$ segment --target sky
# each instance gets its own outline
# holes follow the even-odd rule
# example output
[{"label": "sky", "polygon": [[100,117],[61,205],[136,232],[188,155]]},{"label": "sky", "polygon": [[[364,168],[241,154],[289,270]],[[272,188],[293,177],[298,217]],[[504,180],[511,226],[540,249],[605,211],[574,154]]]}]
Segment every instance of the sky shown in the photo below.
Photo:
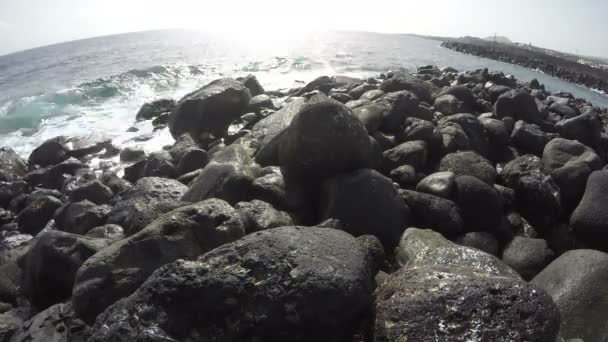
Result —
[{"label": "sky", "polygon": [[0,55],[35,47],[84,38],[118,33],[171,28],[182,28],[248,34],[295,34],[302,31],[321,30],[348,30],[390,33],[411,33],[458,37],[467,35],[485,37],[496,33],[516,41],[578,54],[608,57],[608,0],[364,0],[213,0],[25,0],[0,0]]}]

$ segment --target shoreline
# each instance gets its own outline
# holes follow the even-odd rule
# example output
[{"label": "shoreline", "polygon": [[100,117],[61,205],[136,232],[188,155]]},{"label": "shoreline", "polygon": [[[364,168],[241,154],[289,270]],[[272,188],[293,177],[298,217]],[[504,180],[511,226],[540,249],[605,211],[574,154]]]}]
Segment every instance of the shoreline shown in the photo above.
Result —
[{"label": "shoreline", "polygon": [[606,324],[592,315],[608,311],[606,293],[598,290],[608,268],[608,216],[602,205],[608,198],[608,112],[568,93],[547,91],[537,80],[523,83],[510,76],[485,69],[464,72],[430,65],[418,67],[415,73],[391,72],[366,79],[326,75],[288,91],[266,91],[255,76],[217,79],[177,100],[163,99],[144,104],[132,118],[171,135],[170,143],[151,153],[136,147],[117,146],[101,137],[57,137],[43,142],[24,160],[9,147],[0,148],[0,279],[0,340],[20,342],[36,336],[43,341],[50,330],[66,341],[180,340],[255,341],[423,341],[431,336],[453,341],[490,340],[509,335],[515,340],[552,342],[575,338],[593,341],[608,333]]}]

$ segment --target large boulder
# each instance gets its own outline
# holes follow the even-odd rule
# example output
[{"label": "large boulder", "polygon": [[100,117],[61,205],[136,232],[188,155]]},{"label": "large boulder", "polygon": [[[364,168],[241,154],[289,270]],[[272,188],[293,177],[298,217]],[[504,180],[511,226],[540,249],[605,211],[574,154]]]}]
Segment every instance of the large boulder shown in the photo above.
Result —
[{"label": "large boulder", "polygon": [[407,226],[409,217],[409,210],[400,197],[392,181],[375,171],[368,169],[363,169],[337,176],[326,181],[323,186],[320,203],[321,219],[323,220],[331,218],[340,220],[345,226],[345,230],[356,236],[365,235],[373,235],[379,238],[385,246],[392,246],[396,245],[403,231]]},{"label": "large boulder", "polygon": [[17,220],[19,225],[19,230],[23,233],[35,235],[44,228],[48,221],[52,219],[56,210],[62,206],[62,202],[58,199],[52,196],[45,195],[37,198],[18,214]]},{"label": "large boulder", "polygon": [[561,316],[561,333],[564,338],[581,338],[585,341],[608,341],[608,289],[606,285],[608,281],[608,254],[592,250],[573,250],[563,254],[549,265],[534,278],[531,283],[541,288],[551,296],[559,309]]},{"label": "large boulder", "polygon": [[385,108],[382,121],[381,129],[385,132],[397,132],[403,123],[408,114],[417,111],[419,100],[413,93],[403,90],[405,91],[391,92],[386,94],[375,101],[376,104]]},{"label": "large boulder", "polygon": [[30,319],[22,324],[9,341],[13,342],[85,342],[88,335],[86,323],[76,317],[70,303],[62,303],[50,307],[44,311],[40,312]]},{"label": "large boulder", "polygon": [[472,91],[468,87],[461,85],[455,85],[448,87],[444,88],[437,96],[435,103],[435,107],[437,110],[437,99],[447,95],[455,97],[462,105],[462,111],[450,113],[443,113],[449,115],[459,113],[466,113],[474,111],[476,104],[476,99]]},{"label": "large boulder", "polygon": [[90,201],[96,204],[103,204],[107,203],[111,200],[114,195],[111,189],[98,180],[92,180],[82,185],[77,187],[70,192],[70,200],[76,202],[86,200]]},{"label": "large boulder", "polygon": [[352,113],[348,108],[337,102],[329,100],[322,96],[315,96],[309,100],[293,119],[279,147],[279,160],[284,172],[285,181],[288,185],[293,182],[301,184],[317,184],[326,179],[342,173],[362,168],[373,168],[378,161],[377,151],[374,147],[365,127]]},{"label": "large boulder", "polygon": [[381,90],[387,93],[405,90],[409,91],[415,94],[420,100],[428,103],[432,103],[432,93],[436,90],[436,86],[429,82],[424,81],[417,77],[411,74],[402,72],[398,72],[391,77],[383,81],[380,85],[380,90]]},{"label": "large boulder", "polygon": [[10,181],[17,177],[22,177],[26,174],[27,170],[27,166],[25,161],[12,149],[8,147],[0,147],[0,181]]},{"label": "large boulder", "polygon": [[89,201],[85,200],[80,202],[66,204],[56,210],[54,217],[56,229],[74,234],[85,235],[91,228],[104,225],[112,208],[106,205],[98,206]]},{"label": "large boulder", "polygon": [[530,124],[538,123],[541,119],[535,99],[533,96],[521,90],[515,89],[506,92],[499,96],[494,105],[493,110],[497,118],[501,119],[505,117],[512,117],[517,120],[522,120]]},{"label": "large boulder", "polygon": [[243,144],[235,143],[214,154],[208,164],[202,169],[200,173],[190,184],[188,189],[183,195],[182,200],[189,202],[197,202],[211,198],[218,198],[226,201],[231,204],[252,199],[252,183],[255,178],[256,165],[252,158],[253,151]]},{"label": "large boulder", "polygon": [[496,257],[476,249],[458,245],[444,238],[440,233],[429,230],[425,230],[414,228],[408,228],[402,236],[398,246],[395,250],[395,261],[399,268],[403,268],[434,267],[438,266],[450,268],[461,268],[470,269],[480,274],[518,279],[521,279],[517,272],[512,269]]},{"label": "large boulder", "polygon": [[583,196],[588,177],[594,171],[601,169],[604,164],[600,157],[596,154],[594,150],[577,141],[557,138],[550,141],[545,147],[542,158],[543,167],[551,176],[559,186],[563,205],[568,211],[573,210],[578,204]]},{"label": "large boulder", "polygon": [[392,274],[376,291],[374,341],[427,341],[431,340],[463,342],[470,341],[525,341],[554,342],[559,332],[559,312],[549,296],[537,287],[526,283],[520,280],[498,275],[481,274],[474,269],[442,266],[405,268]]},{"label": "large boulder", "polygon": [[365,126],[368,132],[371,134],[377,131],[381,127],[385,115],[388,111],[386,107],[382,105],[374,103],[370,103],[353,109],[353,115],[361,121]]},{"label": "large boulder", "polygon": [[597,247],[605,249],[608,242],[608,209],[606,206],[608,199],[608,170],[594,171],[588,178],[585,191],[581,201],[572,214],[570,220],[570,224],[575,232],[576,236]]},{"label": "large boulder", "polygon": [[63,161],[58,164],[36,170],[29,173],[24,177],[24,180],[33,186],[50,189],[60,190],[71,176],[75,176],[81,171],[88,168],[84,163],[74,158],[70,158]]},{"label": "large boulder", "polygon": [[169,129],[175,139],[184,133],[188,133],[196,139],[200,138],[202,133],[208,133],[218,138],[223,137],[226,133],[230,123],[241,116],[244,112],[248,104],[251,97],[250,91],[242,83],[230,78],[222,78],[214,81],[194,92],[187,95],[178,102],[176,107],[171,114],[169,118]]},{"label": "large boulder", "polygon": [[[478,118],[471,114],[466,113],[462,113],[446,117],[439,121],[439,127],[444,137],[444,145],[446,145],[446,152],[454,152],[450,147],[445,135],[450,134],[449,130],[460,129],[464,134],[465,141],[456,141],[451,143],[455,145],[456,150],[472,150],[487,158],[490,153],[490,145],[484,129]],[[458,133],[454,133],[457,135],[452,139],[463,139],[463,137],[458,137]],[[444,130],[448,130],[449,131],[444,133]]]},{"label": "large boulder", "polygon": [[512,161],[505,165],[500,175],[507,187],[515,190],[516,208],[529,223],[541,233],[547,232],[553,229],[561,213],[561,203],[559,187],[555,183],[550,175],[544,171],[540,158],[532,155],[524,155]]},{"label": "large boulder", "polygon": [[427,162],[428,154],[426,141],[409,141],[383,152],[383,163],[382,167],[386,173],[403,165],[411,165],[415,170],[420,171],[424,170]]},{"label": "large boulder", "polygon": [[77,270],[85,260],[102,249],[110,245],[113,241],[104,239],[92,238],[59,231],[45,231],[36,238],[26,255],[20,261],[20,266],[23,270],[22,290],[33,305],[40,309],[44,309],[50,306],[64,301],[70,298]]},{"label": "large boulder", "polygon": [[216,199],[212,199],[177,209],[162,216],[141,231],[102,250],[87,260],[78,271],[73,291],[73,302],[76,313],[90,323],[108,306],[120,298],[128,296],[140,286],[152,272],[164,265],[179,259],[192,259],[218,246],[238,239],[245,234],[243,223],[237,212],[226,202]]},{"label": "large boulder", "polygon": [[443,171],[434,173],[420,180],[416,186],[416,191],[429,194],[443,198],[448,199],[453,198],[453,192],[455,188],[455,184],[456,174],[450,171]]},{"label": "large boulder", "polygon": [[134,187],[128,190],[121,195],[121,199],[113,208],[108,217],[107,223],[121,225],[125,230],[125,234],[129,236],[142,229],[150,220],[142,220],[143,217],[150,217],[155,218],[160,216],[154,209],[154,205],[165,201],[179,201],[188,188],[178,181],[169,179],[152,177],[147,177],[139,180]]},{"label": "large boulder", "polygon": [[405,190],[400,190],[399,192],[404,201],[412,211],[411,219],[416,226],[421,228],[434,230],[441,233],[446,236],[455,236],[462,232],[463,228],[463,221],[458,207],[453,201],[432,195],[420,192]]},{"label": "large boulder", "polygon": [[[177,261],[158,270],[132,295],[114,304],[99,316],[92,330],[91,342],[102,341],[176,340],[189,341],[200,340],[209,337],[218,341],[349,341],[371,306],[374,274],[377,270],[375,251],[379,242],[371,243],[368,238],[361,242],[344,232],[335,229],[307,227],[282,227],[251,234],[233,243],[222,246],[202,256],[195,261]],[[128,317],[147,317],[137,321]]]},{"label": "large boulder", "polygon": [[557,132],[563,137],[567,139],[576,140],[588,146],[593,147],[599,146],[601,140],[602,126],[601,120],[592,112],[588,112],[578,116],[558,122],[556,125]]},{"label": "large boulder", "polygon": [[7,207],[11,201],[18,196],[22,195],[31,191],[31,187],[25,181],[21,181],[7,182],[0,181],[0,207]]},{"label": "large boulder", "polygon": [[149,120],[153,119],[164,113],[171,112],[175,109],[176,105],[175,101],[171,99],[160,99],[152,102],[146,103],[142,106],[136,115],[136,121]]},{"label": "large boulder", "polygon": [[449,94],[445,94],[440,96],[435,99],[434,104],[434,108],[439,112],[445,115],[450,115],[467,112],[464,103],[455,96]]},{"label": "large boulder", "polygon": [[69,149],[67,145],[70,139],[62,136],[59,136],[45,141],[39,146],[32,151],[28,159],[28,163],[31,169],[35,165],[43,167],[59,164],[69,158]]},{"label": "large boulder", "polygon": [[467,175],[475,177],[490,185],[494,185],[497,175],[495,167],[485,158],[473,151],[462,151],[448,154],[442,158],[439,167],[439,171],[448,171],[453,173],[457,176]]},{"label": "large boulder", "polygon": [[548,246],[546,240],[517,236],[504,248],[502,255],[502,260],[508,265],[518,272],[525,280],[529,281],[548,265],[551,261],[554,255],[553,251]]},{"label": "large boulder", "polygon": [[551,139],[551,135],[546,133],[538,126],[533,124],[529,124],[521,120],[516,122],[510,137],[511,145],[515,147],[522,154],[533,154],[539,156],[541,156],[546,145]]}]

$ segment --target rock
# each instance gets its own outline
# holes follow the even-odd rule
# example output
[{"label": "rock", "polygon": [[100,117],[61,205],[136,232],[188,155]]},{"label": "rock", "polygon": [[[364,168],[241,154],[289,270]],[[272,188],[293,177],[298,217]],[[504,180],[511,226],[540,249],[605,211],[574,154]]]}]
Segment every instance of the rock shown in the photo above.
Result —
[{"label": "rock", "polygon": [[415,185],[418,178],[418,174],[416,172],[415,168],[409,165],[403,165],[393,169],[390,173],[390,177],[393,181],[397,183],[402,187],[407,188]]},{"label": "rock", "polygon": [[[466,142],[454,144],[457,149],[468,150],[472,150],[487,158],[489,156],[490,148],[489,142],[484,131],[484,129],[479,120],[471,114],[464,113],[462,114],[457,114],[444,118],[439,121],[439,127],[443,134],[444,134],[443,129],[452,126],[461,129],[465,134],[468,145]],[[454,152],[456,151],[451,150],[449,146],[446,146],[446,152]],[[446,137],[444,136],[444,145],[446,145]]]},{"label": "rock", "polygon": [[143,177],[152,177],[169,178],[173,179],[178,177],[178,172],[176,166],[171,162],[170,157],[168,153],[155,153],[151,154],[147,161],[143,170]]},{"label": "rock", "polygon": [[120,161],[125,162],[135,162],[143,160],[146,158],[146,154],[144,150],[142,148],[136,147],[125,147],[120,153]]},{"label": "rock", "polygon": [[265,91],[261,84],[259,82],[256,76],[252,75],[249,75],[243,79],[242,82],[244,86],[248,89],[249,89],[251,96],[253,96],[254,97],[265,93]]},{"label": "rock", "polygon": [[374,101],[381,97],[385,94],[385,92],[379,89],[373,89],[375,90],[370,90],[361,95],[360,100],[369,101]]},{"label": "rock", "polygon": [[471,143],[468,137],[462,128],[456,124],[450,123],[444,125],[439,128],[442,138],[442,148],[445,153],[451,153],[456,152],[462,150],[471,150]]},{"label": "rock", "polygon": [[400,143],[411,141],[421,140],[426,142],[429,153],[429,157],[434,158],[442,154],[443,140],[441,133],[432,122],[415,118],[407,118],[404,123],[401,131],[396,136],[396,140]]},{"label": "rock", "polygon": [[409,210],[400,197],[392,181],[373,170],[362,169],[346,174],[340,175],[326,181],[322,187],[320,204],[321,220],[332,218],[340,220],[346,226],[345,230],[354,236],[373,235],[379,238],[385,246],[395,246],[398,240],[409,221]]},{"label": "rock", "polygon": [[273,108],[274,106],[272,99],[267,95],[263,94],[253,96],[250,100],[246,111],[248,112],[259,113],[262,109],[269,108]]},{"label": "rock", "polygon": [[85,235],[90,229],[104,225],[112,208],[106,205],[98,206],[87,200],[78,202],[69,203],[57,209],[54,215],[54,218],[57,229],[67,232],[81,235]]},{"label": "rock", "polygon": [[450,200],[424,193],[406,190],[400,190],[399,192],[404,201],[411,210],[411,220],[416,226],[427,229],[431,229],[447,236],[454,236],[460,233],[463,229],[463,221],[460,214],[460,211],[456,204]]},{"label": "rock", "polygon": [[353,115],[361,121],[364,125],[369,133],[374,133],[381,127],[386,109],[384,106],[374,103],[370,103],[353,109]]},{"label": "rock", "polygon": [[605,249],[608,241],[608,211],[605,205],[606,197],[608,193],[608,170],[594,171],[588,178],[585,191],[583,197],[570,218],[570,223],[577,237],[594,246]]},{"label": "rock", "polygon": [[492,85],[488,90],[490,97],[490,101],[494,104],[500,96],[501,95],[513,89],[510,88],[510,87],[502,85]]},{"label": "rock", "polygon": [[605,285],[608,280],[608,254],[592,250],[574,250],[565,253],[551,263],[533,279],[531,283],[545,290],[553,299],[559,309],[561,316],[561,335],[565,338],[581,338],[587,341],[605,341],[608,335],[608,326],[605,321],[608,311],[608,290]]},{"label": "rock", "polygon": [[378,86],[372,84],[364,83],[350,90],[348,94],[349,94],[351,98],[356,100],[361,98],[362,95],[369,91],[376,90],[377,90]]},{"label": "rock", "polygon": [[500,175],[503,180],[505,185],[515,191],[516,205],[517,210],[541,233],[547,232],[554,228],[555,224],[561,213],[561,203],[559,187],[555,183],[551,177],[543,170],[540,158],[532,155],[524,155],[512,161],[505,165]]},{"label": "rock", "polygon": [[494,147],[494,151],[500,151],[509,141],[510,135],[504,122],[503,121],[491,118],[484,118],[479,120],[485,130],[489,143]]},{"label": "rock", "polygon": [[493,111],[497,118],[501,119],[504,117],[512,117],[517,120],[522,120],[527,123],[534,124],[539,122],[541,118],[534,97],[520,90],[510,90],[499,96],[494,106]]},{"label": "rock", "polygon": [[496,168],[486,159],[473,151],[463,151],[449,154],[442,158],[438,169],[443,172],[452,172],[457,176],[466,175],[475,177],[490,185],[494,185],[497,175]]},{"label": "rock", "polygon": [[454,182],[456,178],[456,173],[449,171],[440,172],[434,173],[426,177],[419,182],[416,187],[417,192],[425,193],[447,199],[453,198],[452,197],[455,186]]},{"label": "rock", "polygon": [[499,247],[497,239],[491,234],[487,232],[469,232],[459,237],[456,241],[459,244],[466,247],[473,248],[477,249],[490,255],[497,256],[499,251]]},{"label": "rock", "polygon": [[122,194],[121,199],[112,209],[106,223],[119,225],[123,227],[127,236],[129,236],[145,227],[141,225],[140,219],[136,220],[135,218],[145,217],[149,216],[155,218],[159,216],[154,210],[154,205],[163,202],[180,200],[183,195],[186,191],[187,187],[177,181],[169,179],[151,177],[140,179],[134,187]]},{"label": "rock", "polygon": [[[450,114],[465,113],[472,112],[476,106],[476,99],[473,93],[470,89],[465,86],[461,85],[455,85],[443,89],[437,96],[435,103],[437,103],[437,99],[447,95],[455,97],[461,103],[461,107],[462,111],[455,112]],[[451,115],[447,113],[443,114]],[[436,108],[437,110],[442,111]]]},{"label": "rock", "polygon": [[87,327],[85,323],[75,317],[70,303],[62,303],[50,307],[43,311],[24,323],[16,332],[10,341],[13,342],[62,342],[66,341],[75,342],[82,342],[86,341],[87,333]]},{"label": "rock", "polygon": [[241,83],[229,78],[222,78],[214,81],[194,92],[187,95],[179,101],[176,108],[171,114],[169,120],[169,129],[175,139],[184,133],[189,133],[195,140],[199,138],[202,133],[209,133],[218,138],[225,136],[229,125],[234,120],[240,117],[244,112],[248,104],[251,97],[250,91]]},{"label": "rock", "polygon": [[404,268],[392,274],[380,287],[376,292],[374,341],[428,341],[431,335],[438,341],[527,341],[554,342],[559,332],[559,312],[549,296],[537,287],[509,277],[479,274],[472,268],[443,267],[430,267]]},{"label": "rock", "polygon": [[586,183],[589,176],[593,171],[600,170],[604,164],[598,155],[590,148],[576,141],[561,138],[557,138],[550,141],[545,147],[542,158],[543,167],[551,176],[559,186],[563,207],[569,212],[577,206],[583,196]]},{"label": "rock", "polygon": [[118,241],[124,239],[125,237],[123,228],[117,225],[109,224],[107,225],[99,226],[88,231],[85,236],[93,238],[106,239],[112,241]]},{"label": "rock", "polygon": [[24,194],[30,191],[30,187],[29,184],[23,181],[16,181],[12,182],[0,182],[0,207],[7,207],[10,202],[16,197],[20,195]]},{"label": "rock", "polygon": [[167,112],[171,112],[175,109],[176,105],[175,101],[171,99],[162,99],[147,103],[146,103],[141,107],[136,116],[136,121],[150,120],[155,118],[162,114]]},{"label": "rock", "polygon": [[554,254],[548,246],[547,242],[542,239],[538,239],[516,236],[505,248],[502,254],[502,260],[508,265],[518,272],[525,280],[529,281],[547,266],[553,258]]},{"label": "rock", "polygon": [[326,179],[342,173],[362,168],[373,168],[377,158],[377,152],[372,143],[363,124],[352,115],[351,111],[341,104],[330,101],[320,96],[316,96],[310,99],[302,109],[294,117],[279,147],[279,160],[284,172],[284,176],[287,184],[293,182],[301,184],[317,184]]},{"label": "rock", "polygon": [[193,180],[188,189],[182,197],[182,201],[192,202],[196,202],[211,198],[218,198],[226,201],[231,204],[235,204],[242,201],[248,201],[252,199],[251,189],[256,167],[252,159],[252,151],[247,147],[242,144],[232,144],[212,156],[210,162],[204,167],[199,175]]},{"label": "rock", "polygon": [[495,257],[478,250],[458,245],[446,239],[439,233],[429,230],[423,230],[415,228],[408,228],[402,236],[398,246],[395,251],[395,262],[401,268],[407,269],[428,267],[432,268],[439,267],[468,269],[484,276],[493,276],[517,279],[521,279],[515,271]]},{"label": "rock", "polygon": [[495,189],[477,178],[465,175],[463,176],[457,176],[455,180],[455,191],[454,200],[460,209],[467,230],[472,231],[485,231],[499,225],[503,212],[503,204],[499,194]]},{"label": "rock", "polygon": [[114,195],[111,189],[98,180],[93,180],[82,185],[73,190],[70,194],[70,200],[74,202],[88,200],[96,204],[103,204],[107,203],[112,199]]},{"label": "rock", "polygon": [[244,224],[246,234],[249,234],[255,232],[283,226],[292,226],[294,223],[292,217],[287,213],[276,209],[271,205],[265,202],[258,200],[254,200],[250,202],[241,202],[236,204],[235,208],[239,214]]},{"label": "rock", "polygon": [[48,221],[52,219],[55,212],[62,204],[60,200],[51,196],[41,196],[20,212],[17,219],[20,231],[27,234],[35,235],[42,230]]},{"label": "rock", "polygon": [[39,309],[43,309],[66,300],[70,298],[75,276],[78,269],[84,261],[102,249],[110,245],[112,241],[104,239],[91,238],[59,231],[47,231],[40,234],[34,241],[30,249],[20,262],[20,266],[23,271],[23,278],[22,287],[23,293],[27,296],[31,303]]},{"label": "rock", "polygon": [[458,98],[454,96],[449,94],[445,94],[436,98],[434,104],[435,109],[445,115],[451,115],[466,112],[464,104]]},{"label": "rock", "polygon": [[177,166],[178,175],[182,175],[196,170],[204,168],[209,162],[209,158],[208,154],[205,150],[199,149],[192,149],[183,154],[183,155]]},{"label": "rock", "polygon": [[0,147],[0,181],[12,181],[16,177],[23,177],[27,172],[27,167],[26,163],[12,148],[8,147]]},{"label": "rock", "polygon": [[212,199],[177,209],[162,216],[139,232],[104,249],[87,260],[77,272],[73,293],[73,304],[78,316],[90,322],[109,305],[121,298],[129,295],[138,288],[153,271],[166,264],[181,258],[185,259],[193,258],[221,245],[235,240],[243,236],[245,232],[243,224],[237,212],[225,202],[217,199]]},{"label": "rock", "polygon": [[251,185],[251,197],[268,203],[281,210],[286,210],[290,209],[290,206],[285,186],[283,177],[279,168],[277,167],[268,167],[271,171],[255,179]]},{"label": "rock", "polygon": [[189,134],[183,134],[176,138],[174,144],[167,150],[174,161],[180,161],[184,155],[188,152],[193,149],[200,149],[200,147]]},{"label": "rock", "polygon": [[523,154],[533,154],[538,156],[542,156],[543,151],[547,143],[551,140],[551,136],[541,130],[541,128],[536,125],[528,124],[521,120],[516,122],[510,138],[511,144],[518,149],[519,152]]},{"label": "rock", "polygon": [[59,164],[36,170],[29,173],[23,179],[28,183],[33,186],[50,189],[61,189],[66,181],[72,176],[75,176],[77,173],[89,168],[87,166],[78,160],[73,158],[69,158]]},{"label": "rock", "polygon": [[35,165],[43,167],[59,164],[69,158],[67,144],[69,139],[59,136],[54,138],[47,140],[35,149],[32,152],[29,157],[28,162],[30,169]]},{"label": "rock", "polygon": [[125,167],[124,172],[124,180],[130,183],[134,183],[138,181],[142,178],[144,178],[144,174],[146,165],[147,164],[147,160],[141,160],[127,167]]},{"label": "rock", "polygon": [[553,103],[549,106],[549,110],[556,113],[565,118],[568,119],[576,117],[579,113],[574,109],[567,105],[558,103]]},{"label": "rock", "polygon": [[417,170],[424,170],[427,160],[427,144],[423,141],[410,141],[399,145],[396,147],[383,152],[383,169],[388,172],[402,165],[409,165],[413,167]]},{"label": "rock", "polygon": [[[262,341],[280,340],[299,341],[348,341],[361,323],[361,319],[370,308],[373,277],[376,269],[372,252],[363,244],[346,233],[335,229],[306,227],[282,227],[251,234],[233,243],[222,246],[202,256],[195,261],[177,261],[155,272],[137,292],[112,306],[102,314],[92,328],[93,334],[91,341],[163,339],[168,340],[197,340],[205,336],[211,336],[219,341],[257,340]],[[146,315],[147,320],[130,320],[125,317],[140,317]]]},{"label": "rock", "polygon": [[564,138],[578,141],[590,147],[598,147],[601,140],[602,123],[593,112],[588,112],[578,116],[558,122],[556,125],[557,132]]},{"label": "rock", "polygon": [[5,313],[0,314],[0,341],[6,342],[11,341],[11,337],[16,333],[33,314],[32,310],[29,308],[20,307],[20,308],[13,309]]},{"label": "rock", "polygon": [[255,157],[256,162],[263,166],[275,165],[279,165],[279,147],[281,144],[282,133],[287,129],[296,115],[305,106],[306,99],[300,97],[293,98],[279,110],[258,122],[253,127],[251,135],[257,138],[260,142],[260,147]]},{"label": "rock", "polygon": [[381,129],[385,132],[397,132],[400,128],[408,114],[416,111],[420,100],[412,93],[408,91],[399,91],[397,92],[391,92],[387,93],[375,101],[376,104],[385,107],[385,111],[383,112],[383,116]]},{"label": "rock", "polygon": [[432,83],[426,82],[418,78],[411,74],[405,73],[395,73],[393,76],[383,81],[380,85],[380,89],[386,93],[401,91],[406,90],[415,94],[417,98],[432,104],[431,92],[435,90],[435,86]]}]

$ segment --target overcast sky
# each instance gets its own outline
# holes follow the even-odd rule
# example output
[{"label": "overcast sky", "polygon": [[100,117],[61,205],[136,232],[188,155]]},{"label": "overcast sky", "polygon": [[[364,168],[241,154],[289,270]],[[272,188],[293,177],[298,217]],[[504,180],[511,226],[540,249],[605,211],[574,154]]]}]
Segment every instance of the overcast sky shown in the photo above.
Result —
[{"label": "overcast sky", "polygon": [[495,32],[517,41],[575,53],[608,57],[608,0],[370,0],[307,0],[303,1],[275,0],[176,0],[166,1],[144,0],[0,0],[0,55],[29,48],[88,37],[134,31],[169,28],[193,28],[208,31],[235,31],[245,34],[257,31],[263,32],[321,30],[328,29],[455,36],[492,36]]}]

